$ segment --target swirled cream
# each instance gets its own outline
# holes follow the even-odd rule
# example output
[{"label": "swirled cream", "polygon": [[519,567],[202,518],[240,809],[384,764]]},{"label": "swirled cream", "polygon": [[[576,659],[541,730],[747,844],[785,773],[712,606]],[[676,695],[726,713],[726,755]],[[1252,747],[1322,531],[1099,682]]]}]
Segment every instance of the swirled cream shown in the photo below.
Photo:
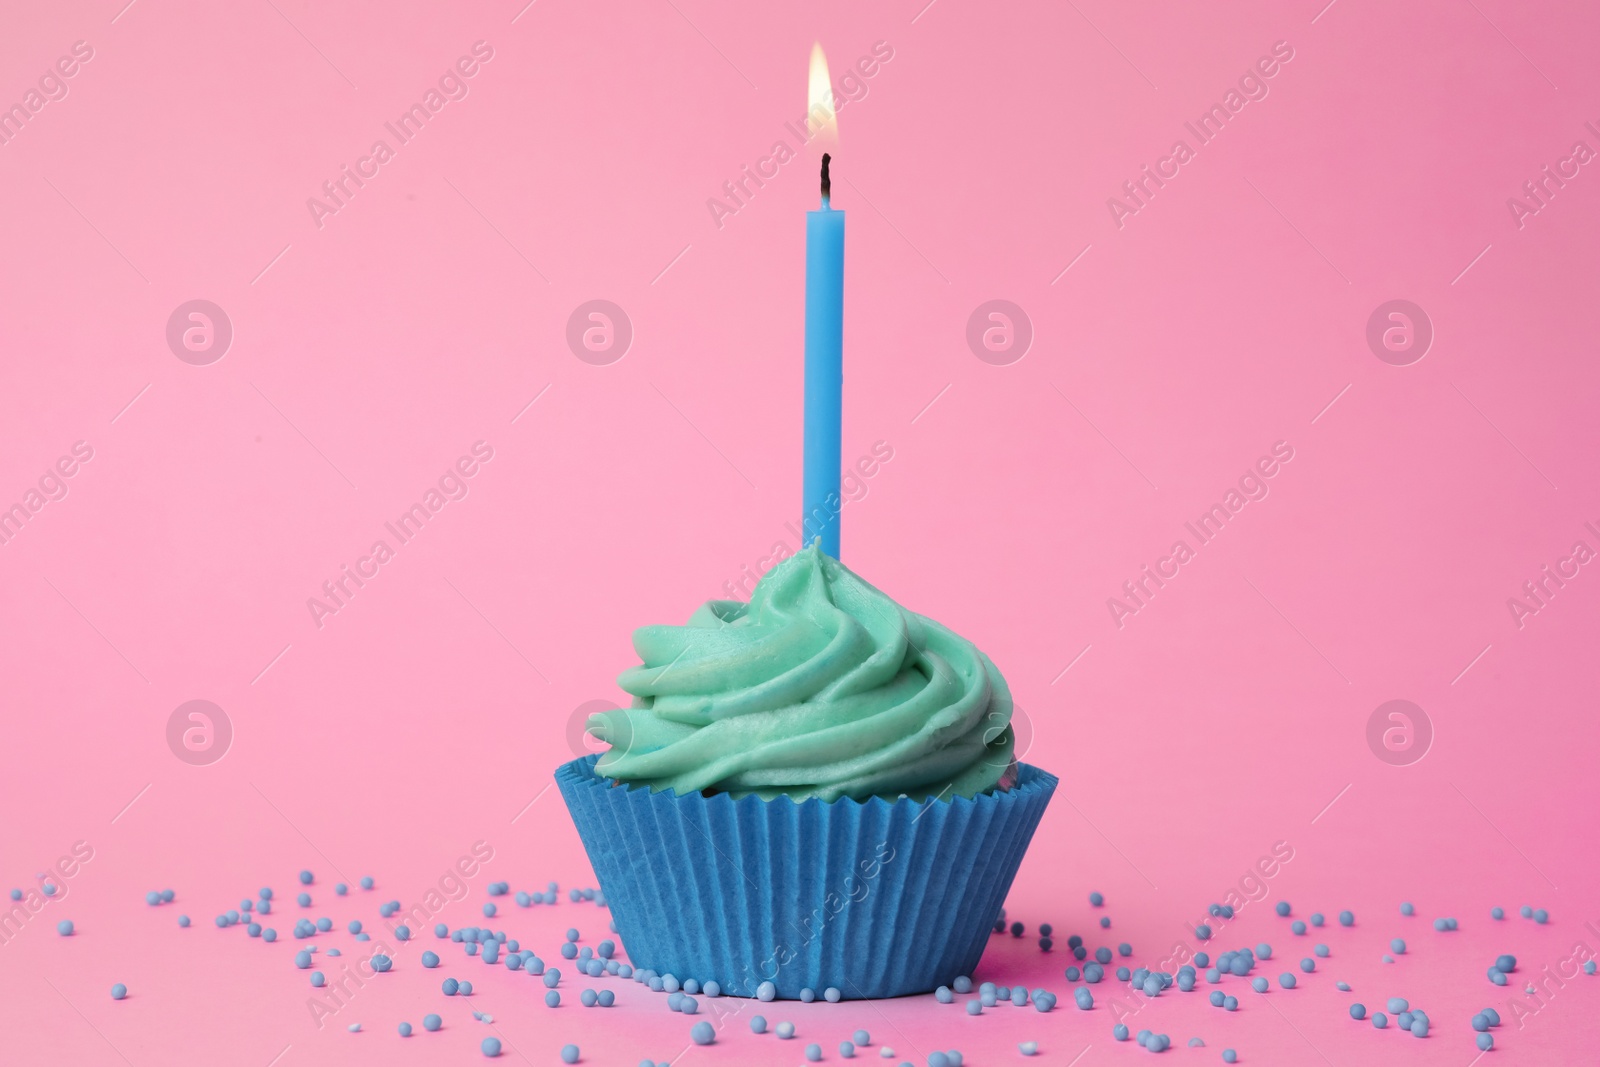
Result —
[{"label": "swirled cream", "polygon": [[712,790],[806,799],[970,796],[1013,781],[1012,695],[998,669],[976,646],[938,623],[905,609],[814,546],[778,564],[760,581],[749,603],[713,600],[700,607],[683,626],[650,625],[634,631],[634,646],[643,664],[623,672],[618,684],[634,698],[631,708],[600,712],[588,719],[588,731],[611,746],[598,760],[596,772],[626,782],[682,792]]}]

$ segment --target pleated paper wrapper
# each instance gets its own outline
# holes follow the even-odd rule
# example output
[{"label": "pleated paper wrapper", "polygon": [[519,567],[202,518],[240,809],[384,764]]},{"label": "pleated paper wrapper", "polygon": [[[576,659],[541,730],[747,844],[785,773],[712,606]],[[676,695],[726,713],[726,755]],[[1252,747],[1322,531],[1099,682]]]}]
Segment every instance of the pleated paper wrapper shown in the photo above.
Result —
[{"label": "pleated paper wrapper", "polygon": [[1058,781],[1054,775],[1024,763],[1012,790],[944,800],[791,800],[649,791],[594,774],[595,755],[561,765],[555,776],[593,866],[631,966],[704,983],[715,979],[727,995],[754,996],[761,981],[771,981],[783,999],[836,987],[845,1000],[922,994],[973,971],[1028,845]]}]

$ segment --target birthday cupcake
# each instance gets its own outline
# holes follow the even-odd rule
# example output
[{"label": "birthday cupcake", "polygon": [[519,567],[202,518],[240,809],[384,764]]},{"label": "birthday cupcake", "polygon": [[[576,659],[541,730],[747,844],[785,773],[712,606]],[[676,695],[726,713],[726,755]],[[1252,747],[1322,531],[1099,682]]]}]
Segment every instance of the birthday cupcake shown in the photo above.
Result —
[{"label": "birthday cupcake", "polygon": [[633,707],[593,715],[587,727],[610,750],[563,765],[556,776],[634,967],[717,984],[728,994],[875,998],[926,992],[973,969],[1056,782],[1055,776],[1015,760],[1010,689],[988,656],[949,629],[902,607],[814,546],[777,565],[760,581],[749,602],[708,601],[682,626],[643,626],[633,637],[642,664],[621,674]]}]

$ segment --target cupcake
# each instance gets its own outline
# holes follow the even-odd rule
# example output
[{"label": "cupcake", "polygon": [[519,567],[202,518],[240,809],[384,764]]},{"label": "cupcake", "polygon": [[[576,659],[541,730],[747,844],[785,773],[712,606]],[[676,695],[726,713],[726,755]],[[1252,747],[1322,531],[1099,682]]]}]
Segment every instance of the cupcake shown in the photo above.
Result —
[{"label": "cupcake", "polygon": [[778,564],[760,581],[749,602],[710,601],[681,626],[646,626],[633,635],[641,663],[618,680],[633,706],[591,716],[587,729],[610,750],[563,765],[556,776],[634,967],[718,984],[726,994],[794,997],[834,989],[842,998],[876,998],[926,992],[973,969],[1056,782],[1053,775],[1015,760],[1010,689],[990,659],[966,639],[900,605],[813,546]]}]

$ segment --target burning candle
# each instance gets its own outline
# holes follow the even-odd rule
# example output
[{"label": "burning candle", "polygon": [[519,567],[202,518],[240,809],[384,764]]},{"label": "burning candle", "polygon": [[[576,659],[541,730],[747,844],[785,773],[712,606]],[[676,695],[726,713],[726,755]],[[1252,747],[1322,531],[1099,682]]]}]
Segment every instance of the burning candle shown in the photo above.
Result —
[{"label": "burning candle", "polygon": [[[806,213],[805,355],[802,527],[812,536],[820,536],[822,551],[837,559],[840,555],[842,396],[842,315],[845,213],[831,207],[830,154],[824,153],[821,160],[820,209]],[[810,70],[808,122],[825,113],[818,136],[826,140],[837,140],[837,123],[826,60],[819,44],[813,47]]]}]

